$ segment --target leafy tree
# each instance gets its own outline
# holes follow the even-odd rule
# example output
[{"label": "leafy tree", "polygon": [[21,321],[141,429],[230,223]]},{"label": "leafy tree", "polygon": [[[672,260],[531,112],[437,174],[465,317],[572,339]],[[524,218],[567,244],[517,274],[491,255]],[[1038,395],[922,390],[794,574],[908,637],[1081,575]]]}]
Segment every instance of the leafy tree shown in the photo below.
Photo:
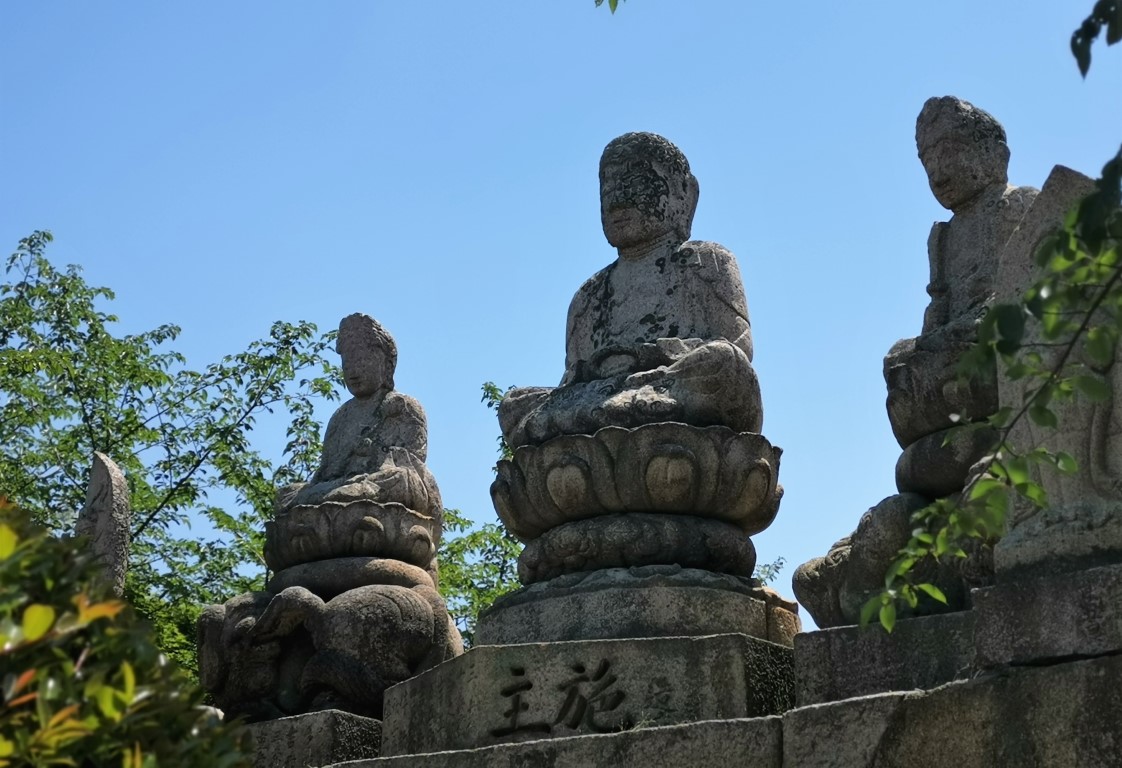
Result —
[{"label": "leafy tree", "polygon": [[115,600],[83,541],[57,538],[30,522],[29,516],[0,498],[0,767],[17,765],[146,768],[224,768],[248,764],[239,747],[240,733],[236,727],[223,724],[202,706],[202,693],[158,650],[143,625],[123,602]]},{"label": "leafy tree", "polygon": [[467,645],[474,642],[474,632],[480,612],[491,605],[496,599],[520,586],[517,576],[517,559],[523,545],[512,537],[497,523],[488,523],[472,530],[471,523],[458,509],[444,509],[446,536],[441,545],[440,556],[440,591]]},{"label": "leafy tree", "polygon": [[[261,585],[264,576],[263,529],[277,485],[310,476],[318,460],[321,430],[312,413],[316,398],[334,398],[338,372],[324,357],[332,335],[319,336],[311,323],[274,323],[267,337],[199,371],[188,367],[183,356],[169,348],[180,328],[168,324],[139,334],[115,335],[116,318],[101,308],[114,297],[109,289],[88,286],[75,265],[59,271],[44,256],[52,235],[37,231],[22,241],[6,263],[7,282],[0,284],[0,491],[56,533],[68,531],[84,500],[87,470],[94,450],[109,455],[122,467],[129,481],[133,520],[127,599],[154,624],[162,647],[181,665],[194,667],[194,622],[202,606]],[[282,463],[277,467],[251,446],[249,437],[257,418],[279,407],[292,414]],[[220,509],[209,498],[220,491],[234,495],[237,510]],[[210,538],[193,537],[186,529],[201,519],[218,533]]]}]

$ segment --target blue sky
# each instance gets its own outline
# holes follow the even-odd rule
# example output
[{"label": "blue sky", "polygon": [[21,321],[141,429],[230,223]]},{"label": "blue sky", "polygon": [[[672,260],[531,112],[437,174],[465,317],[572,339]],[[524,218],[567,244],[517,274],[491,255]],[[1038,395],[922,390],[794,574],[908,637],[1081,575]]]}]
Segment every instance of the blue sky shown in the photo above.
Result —
[{"label": "blue sky", "polygon": [[[789,564],[778,586],[787,594],[794,565],[825,552],[873,504],[892,492],[898,450],[885,415],[881,358],[896,339],[917,334],[927,299],[926,237],[931,223],[948,216],[932,198],[914,148],[914,119],[926,97],[953,93],[995,113],[1010,135],[1012,183],[1039,186],[1057,162],[1095,176],[1121,142],[1122,51],[1096,45],[1089,79],[1081,81],[1067,41],[1093,3],[996,0],[800,4],[730,0],[627,0],[613,16],[589,0],[558,2],[246,2],[237,3],[7,3],[0,7],[0,241],[11,246],[34,228],[54,231],[53,260],[81,264],[90,283],[113,287],[124,332],[175,321],[185,329],[178,346],[196,367],[243,348],[277,320],[310,319],[326,330],[351,311],[370,312],[394,334],[401,350],[397,387],[422,401],[430,420],[430,462],[446,502],[478,520],[494,519],[488,493],[498,425],[479,401],[479,384],[555,384],[563,371],[565,308],[582,281],[615,257],[599,227],[597,161],[604,144],[629,129],[662,132],[685,151],[702,188],[693,237],[721,242],[738,255],[747,291],[765,407],[764,433],[785,451],[780,475],[787,492],[778,520],[755,540],[762,560],[784,555]],[[261,445],[284,446],[277,426],[261,432]]]}]

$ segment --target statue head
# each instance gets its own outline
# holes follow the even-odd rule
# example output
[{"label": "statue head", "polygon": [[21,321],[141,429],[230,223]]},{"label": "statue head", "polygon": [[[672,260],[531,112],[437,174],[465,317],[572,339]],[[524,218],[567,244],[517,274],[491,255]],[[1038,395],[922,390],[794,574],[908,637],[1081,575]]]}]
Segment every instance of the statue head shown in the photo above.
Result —
[{"label": "statue head", "polygon": [[381,390],[392,390],[394,385],[393,378],[397,360],[396,343],[386,330],[373,318],[360,312],[344,317],[340,324],[336,344],[336,351],[341,355],[344,381],[349,391],[356,397],[367,397]]},{"label": "statue head", "polygon": [[680,242],[688,241],[699,192],[698,182],[691,172],[686,157],[676,146],[661,136],[646,132],[634,132],[618,137],[608,144],[602,155],[599,168],[602,223],[605,235],[612,246],[620,249],[652,242],[671,233]]},{"label": "statue head", "polygon": [[1008,174],[1009,150],[1004,129],[993,116],[965,101],[949,96],[928,99],[917,118],[916,139],[919,156],[928,176],[931,191],[942,206],[953,211],[960,208],[990,186],[1007,184]]}]

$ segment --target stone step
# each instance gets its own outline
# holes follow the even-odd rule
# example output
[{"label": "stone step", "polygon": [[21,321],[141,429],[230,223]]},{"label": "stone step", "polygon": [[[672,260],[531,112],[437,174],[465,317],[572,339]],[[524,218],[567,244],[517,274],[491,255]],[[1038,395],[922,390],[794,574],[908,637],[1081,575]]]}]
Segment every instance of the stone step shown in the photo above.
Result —
[{"label": "stone step", "polygon": [[346,768],[525,768],[529,766],[548,766],[552,768],[589,768],[595,766],[610,766],[614,768],[655,768],[660,765],[678,768],[709,768],[720,765],[741,768],[779,768],[782,756],[781,719],[774,717],[709,721],[678,725],[635,729],[616,733],[587,735],[504,744],[472,749],[346,762]]}]

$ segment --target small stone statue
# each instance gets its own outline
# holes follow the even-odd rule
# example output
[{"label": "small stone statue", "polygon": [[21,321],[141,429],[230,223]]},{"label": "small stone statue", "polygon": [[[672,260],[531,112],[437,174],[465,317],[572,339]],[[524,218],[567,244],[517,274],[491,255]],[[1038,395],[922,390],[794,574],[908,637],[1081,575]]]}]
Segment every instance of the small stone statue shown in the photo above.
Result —
[{"label": "small stone statue", "polygon": [[610,142],[600,160],[601,221],[608,242],[618,250],[618,259],[588,280],[575,295],[568,312],[565,372],[559,387],[514,389],[499,406],[499,424],[510,447],[538,444],[562,434],[590,434],[605,426],[635,427],[652,422],[673,421],[699,426],[722,425],[739,432],[759,432],[763,423],[759,385],[751,363],[753,348],[747,305],[738,266],[732,254],[720,244],[688,240],[700,189],[683,153],[666,139],[651,133],[629,133]]},{"label": "small stone statue", "polygon": [[278,494],[278,514],[283,514],[296,506],[318,504],[326,501],[347,502],[359,500],[399,503],[410,509],[438,519],[442,512],[441,500],[434,480],[424,463],[427,457],[427,426],[424,412],[416,400],[393,389],[397,350],[394,340],[377,321],[366,315],[357,313],[344,318],[340,325],[336,349],[341,356],[345,384],[354,397],[342,405],[330,419],[324,439],[321,465],[309,483],[286,486]]},{"label": "small stone statue", "polygon": [[[976,341],[976,327],[994,297],[999,256],[1038,193],[1034,188],[1007,184],[1009,153],[1005,131],[992,115],[962,100],[949,96],[929,99],[918,116],[916,130],[917,149],[935,198],[955,215],[947,222],[934,223],[928,241],[931,298],[919,337],[898,341],[884,358],[888,417],[903,452],[896,466],[897,493],[866,511],[854,533],[836,543],[827,555],[800,566],[794,577],[795,594],[822,628],[857,623],[864,602],[883,587],[885,573],[912,533],[911,515],[934,500],[962,492],[972,468],[993,445],[995,434],[987,428],[950,433],[955,424],[983,420],[997,410],[998,394],[996,370],[962,384],[956,367],[962,354]],[[948,598],[948,607],[923,598],[919,612],[966,608],[969,588],[993,580],[992,552],[979,546],[964,560],[923,566],[919,579],[936,583]]]},{"label": "small stone statue", "polygon": [[245,594],[206,609],[199,620],[200,678],[225,713],[257,721],[329,708],[380,718],[385,689],[463,651],[461,638],[436,588],[436,550],[441,534],[442,506],[435,481],[425,464],[427,441],[426,416],[417,401],[392,389],[397,353],[393,339],[373,317],[355,313],[342,320],[336,347],[342,357],[345,383],[354,397],[338,409],[327,425],[321,465],[309,483],[288,486],[278,491],[276,519],[266,524],[265,560],[274,572],[263,593]]},{"label": "small stone statue", "polygon": [[976,326],[994,295],[994,283],[1000,251],[1038,193],[1035,188],[1007,184],[1009,155],[1004,128],[992,115],[962,100],[948,96],[927,100],[917,120],[916,143],[934,197],[954,214],[949,221],[934,223],[927,242],[931,276],[928,291],[931,297],[919,338],[898,341],[885,358],[884,369],[889,391],[888,410],[895,436],[904,448],[927,435],[954,426],[954,415],[973,421],[996,412],[997,388],[995,375],[964,388],[957,381],[956,361],[976,338]]}]

